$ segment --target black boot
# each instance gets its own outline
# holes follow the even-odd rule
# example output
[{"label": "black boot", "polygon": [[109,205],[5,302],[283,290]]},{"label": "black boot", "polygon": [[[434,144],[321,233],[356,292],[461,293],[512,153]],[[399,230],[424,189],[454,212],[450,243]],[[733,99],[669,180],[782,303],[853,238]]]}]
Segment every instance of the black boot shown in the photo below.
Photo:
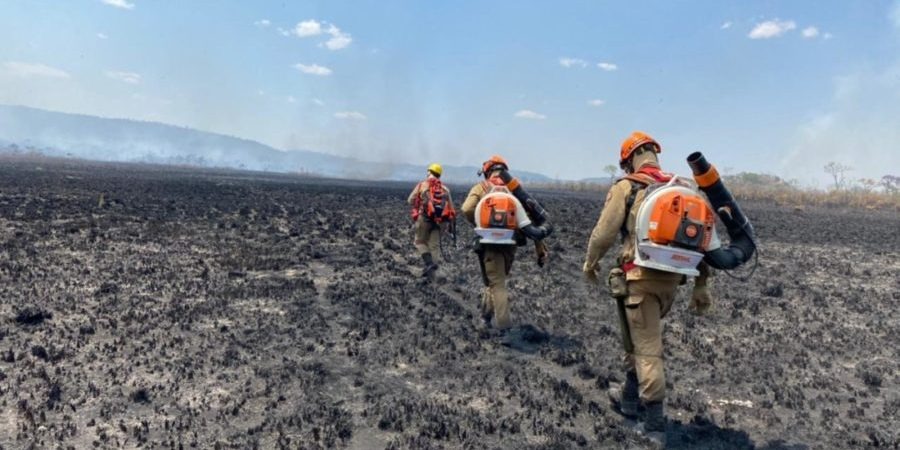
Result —
[{"label": "black boot", "polygon": [[636,427],[635,431],[648,439],[653,446],[653,448],[662,449],[666,448],[666,419],[664,413],[664,405],[662,401],[659,402],[651,402],[645,404],[645,420]]},{"label": "black boot", "polygon": [[626,374],[626,380],[624,385],[610,387],[608,394],[615,410],[625,417],[633,419],[638,416],[639,395],[638,392],[638,381],[636,372],[629,370]]},{"label": "black boot", "polygon": [[424,269],[422,275],[424,277],[429,277],[437,270],[438,266],[434,262],[431,253],[423,253],[422,257],[424,264]]}]

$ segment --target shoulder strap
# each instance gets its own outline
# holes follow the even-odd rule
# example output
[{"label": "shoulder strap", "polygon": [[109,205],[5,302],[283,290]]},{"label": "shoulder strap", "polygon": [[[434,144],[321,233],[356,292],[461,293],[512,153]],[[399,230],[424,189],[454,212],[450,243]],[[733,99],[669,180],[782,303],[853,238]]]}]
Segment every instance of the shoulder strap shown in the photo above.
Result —
[{"label": "shoulder strap", "polygon": [[647,186],[658,181],[650,175],[640,172],[636,172],[634,173],[628,174],[619,179],[620,180],[624,179]]},{"label": "shoulder strap", "polygon": [[620,230],[620,234],[623,241],[627,236],[627,225],[631,210],[635,202],[637,194],[653,182],[646,179],[648,178],[637,176],[633,176],[637,174],[630,174],[622,178],[623,179],[628,180],[631,187],[629,194],[626,200],[625,215],[625,219],[622,224]]}]

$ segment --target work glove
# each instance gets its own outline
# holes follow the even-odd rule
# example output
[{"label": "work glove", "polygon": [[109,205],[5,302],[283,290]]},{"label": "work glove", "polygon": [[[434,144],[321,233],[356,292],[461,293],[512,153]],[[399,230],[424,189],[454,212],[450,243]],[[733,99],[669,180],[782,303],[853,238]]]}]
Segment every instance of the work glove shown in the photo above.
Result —
[{"label": "work glove", "polygon": [[583,266],[583,273],[587,281],[591,284],[595,285],[599,284],[599,278],[597,274],[597,264],[590,264],[586,261]]},{"label": "work glove", "polygon": [[708,285],[695,285],[692,292],[689,304],[689,310],[692,314],[699,315],[707,315],[713,310],[713,299],[709,291]]},{"label": "work glove", "polygon": [[539,267],[544,267],[548,260],[550,252],[548,247],[544,241],[535,241],[535,251],[536,255],[537,263]]}]

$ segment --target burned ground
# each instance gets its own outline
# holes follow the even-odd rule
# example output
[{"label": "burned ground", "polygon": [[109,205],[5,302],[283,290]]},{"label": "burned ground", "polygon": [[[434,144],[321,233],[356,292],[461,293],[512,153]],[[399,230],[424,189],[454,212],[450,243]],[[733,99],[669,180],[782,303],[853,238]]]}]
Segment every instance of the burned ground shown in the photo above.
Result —
[{"label": "burned ground", "polygon": [[[604,388],[620,379],[618,330],[612,301],[579,278],[585,244],[603,202],[600,194],[540,193],[557,226],[549,268],[537,268],[530,248],[520,248],[510,284],[517,339],[510,348],[483,334],[477,312],[481,278],[472,253],[453,249],[434,283],[422,282],[408,224],[405,185],[338,182],[282,176],[54,161],[7,160],[0,169],[0,443],[1,448],[549,448],[616,448],[642,445],[609,407]],[[759,270],[749,282],[715,277],[716,310],[706,318],[686,312],[687,286],[665,322],[670,442],[674,448],[847,448],[900,446],[900,318],[898,212],[798,209],[769,204],[747,204],[762,244]],[[470,228],[461,225],[461,242],[472,236]]]}]

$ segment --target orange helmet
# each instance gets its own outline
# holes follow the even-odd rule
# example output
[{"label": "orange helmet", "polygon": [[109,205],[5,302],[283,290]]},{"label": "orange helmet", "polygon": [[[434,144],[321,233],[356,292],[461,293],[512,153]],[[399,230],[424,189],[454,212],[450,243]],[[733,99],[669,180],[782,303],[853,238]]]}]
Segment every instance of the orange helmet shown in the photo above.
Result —
[{"label": "orange helmet", "polygon": [[645,144],[653,144],[655,147],[655,153],[661,153],[661,147],[659,143],[649,135],[640,131],[634,131],[629,137],[624,140],[621,146],[620,159],[620,164],[629,159],[634,151]]},{"label": "orange helmet", "polygon": [[498,155],[493,155],[492,157],[483,163],[482,167],[481,174],[487,175],[498,165],[503,167],[503,169],[508,170],[508,165],[505,159]]}]

